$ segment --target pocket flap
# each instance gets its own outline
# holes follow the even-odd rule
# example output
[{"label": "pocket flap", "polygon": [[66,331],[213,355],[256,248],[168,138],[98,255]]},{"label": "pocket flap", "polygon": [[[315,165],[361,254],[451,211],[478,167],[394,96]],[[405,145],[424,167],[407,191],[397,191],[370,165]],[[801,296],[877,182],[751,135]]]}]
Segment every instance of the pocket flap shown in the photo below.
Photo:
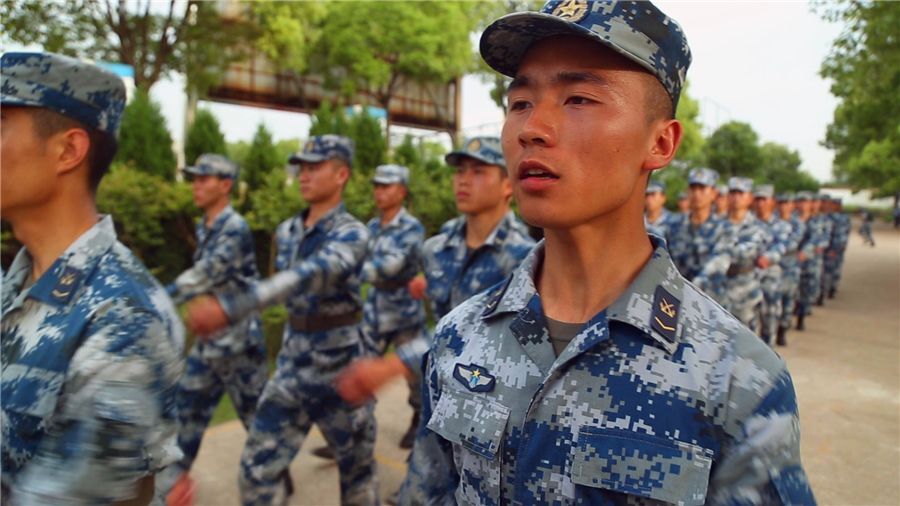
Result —
[{"label": "pocket flap", "polygon": [[432,415],[427,425],[429,429],[454,444],[458,444],[487,459],[493,460],[500,445],[510,412],[508,407],[483,397],[470,394],[457,389],[448,387],[444,389],[438,402],[434,407]]},{"label": "pocket flap", "polygon": [[600,488],[677,504],[699,505],[705,502],[713,452],[696,445],[623,430],[591,428],[579,431],[577,447],[574,452],[572,467],[572,482],[578,485]]}]

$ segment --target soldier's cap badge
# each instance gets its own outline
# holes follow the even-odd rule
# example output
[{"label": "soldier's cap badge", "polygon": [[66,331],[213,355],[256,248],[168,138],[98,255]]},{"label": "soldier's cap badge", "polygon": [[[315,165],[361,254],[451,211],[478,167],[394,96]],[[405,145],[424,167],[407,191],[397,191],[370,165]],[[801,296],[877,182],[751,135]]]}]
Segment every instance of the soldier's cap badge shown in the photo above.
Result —
[{"label": "soldier's cap badge", "polygon": [[661,285],[656,288],[651,315],[651,328],[660,334],[670,342],[674,342],[676,334],[678,317],[680,312],[680,301],[676,298],[664,288]]},{"label": "soldier's cap badge", "polygon": [[457,363],[454,369],[453,377],[469,390],[475,392],[489,392],[493,390],[496,384],[495,377],[487,372],[486,368],[473,364],[465,365]]}]

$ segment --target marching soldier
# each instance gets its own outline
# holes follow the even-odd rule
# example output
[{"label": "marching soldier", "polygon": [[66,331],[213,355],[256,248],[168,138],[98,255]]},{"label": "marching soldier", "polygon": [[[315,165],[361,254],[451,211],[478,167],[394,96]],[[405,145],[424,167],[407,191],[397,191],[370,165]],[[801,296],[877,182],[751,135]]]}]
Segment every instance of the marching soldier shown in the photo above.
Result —
[{"label": "marching soldier", "polygon": [[780,264],[786,255],[792,229],[790,223],[778,218],[774,211],[776,204],[773,185],[758,185],[754,191],[754,205],[757,218],[765,231],[764,235],[765,241],[762,254],[757,258],[756,265],[759,270],[763,299],[760,322],[760,335],[766,343],[770,344],[778,337],[777,344],[782,345],[786,342],[784,336],[779,334],[779,321],[781,317],[783,297],[787,275]]},{"label": "marching soldier", "polygon": [[790,194],[783,194],[778,196],[778,212],[780,219],[790,225],[790,233],[785,244],[785,251],[780,263],[783,275],[781,285],[782,290],[781,299],[781,307],[776,344],[781,345],[787,345],[786,337],[787,331],[791,328],[793,319],[796,312],[801,276],[801,263],[799,259],[800,250],[806,231],[806,225],[793,213],[794,207],[794,196]]},{"label": "marching soldier", "polygon": [[818,268],[817,257],[821,255],[827,240],[824,234],[824,230],[814,218],[813,209],[813,202],[815,195],[811,192],[797,192],[796,200],[798,209],[797,219],[803,224],[804,234],[799,247],[798,257],[801,267],[800,283],[796,313],[798,318],[796,329],[805,330],[805,317],[811,314],[811,309],[816,300],[820,286],[820,277],[821,269]]},{"label": "marching soldier", "polygon": [[728,217],[732,230],[731,259],[725,283],[727,298],[726,308],[734,315],[756,333],[760,333],[760,307],[763,301],[763,297],[757,265],[758,260],[764,255],[766,242],[765,229],[750,209],[753,202],[752,179],[740,177],[731,177],[728,182]]},{"label": "marching soldier", "polygon": [[676,218],[665,207],[666,196],[665,193],[665,185],[660,182],[651,181],[648,185],[645,194],[645,225],[648,231],[662,238],[666,237],[670,226]]},{"label": "marching soldier", "polygon": [[843,212],[841,198],[830,198],[828,202],[827,215],[832,222],[832,231],[828,246],[825,252],[823,280],[823,293],[830,298],[834,298],[841,275],[844,256],[852,226],[849,217]]}]

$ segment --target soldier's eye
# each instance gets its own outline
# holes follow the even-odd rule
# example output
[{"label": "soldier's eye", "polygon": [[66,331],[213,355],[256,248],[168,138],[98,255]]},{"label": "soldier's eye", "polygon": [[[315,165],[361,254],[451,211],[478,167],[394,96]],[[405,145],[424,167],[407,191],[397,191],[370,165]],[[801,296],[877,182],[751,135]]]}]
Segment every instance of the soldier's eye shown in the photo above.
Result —
[{"label": "soldier's eye", "polygon": [[507,108],[511,111],[517,111],[525,109],[530,105],[527,101],[519,99],[520,100],[511,100]]}]

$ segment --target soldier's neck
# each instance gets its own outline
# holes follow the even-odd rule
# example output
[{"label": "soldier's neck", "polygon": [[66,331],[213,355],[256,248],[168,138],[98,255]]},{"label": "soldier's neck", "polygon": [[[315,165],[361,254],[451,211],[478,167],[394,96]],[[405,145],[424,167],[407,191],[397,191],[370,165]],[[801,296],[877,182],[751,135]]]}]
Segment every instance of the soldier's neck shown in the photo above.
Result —
[{"label": "soldier's neck", "polygon": [[734,209],[729,211],[728,216],[730,221],[735,224],[742,222],[745,218],[748,211],[748,209]]},{"label": "soldier's neck", "polygon": [[766,222],[770,221],[774,213],[774,211],[759,211],[757,214],[758,219],[759,219]]},{"label": "soldier's neck", "polygon": [[381,215],[381,227],[384,227],[394,220],[394,219],[399,213],[402,207],[403,206],[397,206],[383,211]]},{"label": "soldier's neck", "polygon": [[706,209],[701,209],[690,212],[690,219],[689,217],[691,223],[697,225],[704,223],[710,218],[711,214],[711,208],[704,208]]},{"label": "soldier's neck", "polygon": [[222,212],[230,202],[231,199],[225,198],[217,202],[204,209],[205,221],[206,227],[209,228],[215,220]]},{"label": "soldier's neck", "polygon": [[475,249],[483,245],[487,239],[509,210],[508,205],[504,204],[484,212],[466,215],[466,223],[465,238],[467,247]]},{"label": "soldier's neck", "polygon": [[312,228],[318,221],[330,211],[341,204],[341,193],[337,193],[336,195],[326,200],[314,203],[310,203],[309,211],[304,222],[304,228]]},{"label": "soldier's neck", "polygon": [[648,210],[647,215],[647,219],[651,222],[655,222],[662,214],[664,210],[664,208],[660,207],[660,208],[654,211],[655,210]]},{"label": "soldier's neck", "polygon": [[32,260],[32,280],[38,280],[61,254],[84,233],[96,224],[99,218],[94,202],[86,200],[73,205],[69,202],[55,202],[36,210],[29,210],[21,216],[9,217],[15,236],[27,250]]}]

